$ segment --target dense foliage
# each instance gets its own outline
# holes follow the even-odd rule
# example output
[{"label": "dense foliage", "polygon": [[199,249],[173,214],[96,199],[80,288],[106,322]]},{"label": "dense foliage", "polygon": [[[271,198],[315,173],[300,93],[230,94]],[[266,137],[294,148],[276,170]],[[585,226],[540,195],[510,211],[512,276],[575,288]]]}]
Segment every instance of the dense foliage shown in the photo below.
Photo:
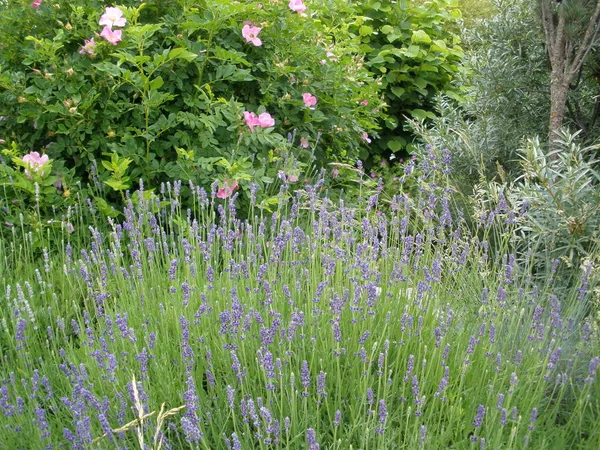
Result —
[{"label": "dense foliage", "polygon": [[[30,151],[46,152],[55,162],[53,168],[68,186],[78,179],[93,187],[96,175],[99,179],[97,197],[107,200],[120,198],[110,193],[123,193],[142,177],[149,191],[170,178],[191,181],[208,189],[212,183],[238,183],[246,203],[251,180],[264,188],[272,184],[280,169],[298,181],[302,167],[287,167],[282,154],[293,153],[304,161],[355,160],[364,137],[371,133],[383,108],[377,96],[377,86],[352,51],[352,39],[340,23],[346,2],[313,3],[305,12],[297,12],[280,2],[226,2],[206,0],[197,2],[127,2],[122,9],[124,16],[117,37],[102,38],[102,8],[98,2],[43,2],[36,8],[14,1],[3,7],[2,22],[0,117],[0,131],[4,140],[17,146],[16,158]],[[269,120],[254,128],[245,114],[263,115]],[[309,95],[318,103],[308,104],[304,99]]]},{"label": "dense foliage", "polygon": [[361,51],[366,54],[365,63],[380,78],[388,109],[388,116],[382,124],[379,138],[370,149],[371,154],[387,154],[398,152],[403,156],[414,151],[413,134],[405,127],[406,118],[420,120],[434,118],[433,101],[436,94],[443,93],[456,99],[460,98],[458,87],[453,81],[459,72],[463,54],[459,36],[452,31],[460,18],[460,13],[454,0],[438,0],[407,6],[407,2],[399,2],[370,0],[360,3],[359,16],[354,24],[356,31],[361,37]]}]

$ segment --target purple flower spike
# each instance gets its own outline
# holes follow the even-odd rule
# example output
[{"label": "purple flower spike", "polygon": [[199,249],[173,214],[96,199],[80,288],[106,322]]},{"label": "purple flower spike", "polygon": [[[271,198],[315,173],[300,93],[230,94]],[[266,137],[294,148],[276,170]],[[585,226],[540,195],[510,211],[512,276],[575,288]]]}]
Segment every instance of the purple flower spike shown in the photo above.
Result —
[{"label": "purple flower spike", "polygon": [[316,433],[314,429],[310,428],[306,430],[306,439],[308,447],[309,450],[319,450],[320,447],[316,440]]},{"label": "purple flower spike", "polygon": [[486,411],[484,406],[483,405],[479,405],[478,407],[476,416],[473,423],[473,426],[477,428],[481,427],[483,423],[483,419]]}]

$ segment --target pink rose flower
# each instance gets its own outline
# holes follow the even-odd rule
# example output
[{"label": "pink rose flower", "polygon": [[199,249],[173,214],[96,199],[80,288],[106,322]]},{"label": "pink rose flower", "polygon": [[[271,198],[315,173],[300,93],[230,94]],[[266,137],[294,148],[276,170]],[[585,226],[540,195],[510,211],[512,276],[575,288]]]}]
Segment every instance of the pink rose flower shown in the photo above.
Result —
[{"label": "pink rose flower", "polygon": [[33,172],[37,173],[44,168],[45,165],[49,163],[49,158],[47,154],[41,155],[37,152],[31,152],[23,157],[23,162],[30,166],[24,170],[28,178],[31,178],[31,173]]},{"label": "pink rose flower", "polygon": [[84,44],[79,51],[80,54],[88,54],[93,55],[95,54],[95,50],[96,44],[94,38],[92,38],[92,39],[84,41]]},{"label": "pink rose flower", "polygon": [[117,45],[121,40],[122,32],[121,30],[117,30],[113,31],[109,26],[105,26],[100,35],[102,37],[110,43],[114,45]]},{"label": "pink rose flower", "polygon": [[302,137],[300,139],[300,145],[301,147],[306,149],[310,146],[308,138]]},{"label": "pink rose flower", "polygon": [[259,126],[263,128],[268,128],[274,126],[275,121],[269,113],[261,113],[258,117],[252,112],[244,111],[244,118],[245,122],[253,133],[255,126]]},{"label": "pink rose flower", "polygon": [[123,16],[123,12],[119,8],[115,7],[106,7],[104,14],[100,17],[99,25],[103,25],[109,27],[111,30],[113,26],[122,27],[126,25],[126,20]]},{"label": "pink rose flower", "polygon": [[309,93],[304,93],[303,96],[303,101],[306,107],[310,108],[311,107],[317,104],[317,98]]},{"label": "pink rose flower", "polygon": [[238,186],[238,182],[225,179],[223,182],[220,186],[218,190],[216,195],[218,198],[225,199],[231,196]]},{"label": "pink rose flower", "polygon": [[39,9],[40,5],[42,4],[42,0],[36,0],[32,2],[30,6],[35,9]]},{"label": "pink rose flower", "polygon": [[289,4],[289,8],[296,12],[300,13],[305,11],[307,8],[305,4],[304,4],[302,0],[290,0]]},{"label": "pink rose flower", "polygon": [[262,42],[260,38],[257,37],[262,28],[256,27],[249,24],[245,24],[242,29],[242,35],[248,43],[251,43],[256,46],[261,46]]},{"label": "pink rose flower", "polygon": [[244,111],[244,118],[245,122],[248,126],[249,127],[251,132],[255,131],[254,130],[254,126],[255,126],[259,125],[257,116],[252,112]]},{"label": "pink rose flower", "polygon": [[262,127],[263,128],[268,128],[274,126],[275,122],[275,121],[271,116],[269,113],[263,113],[258,116],[258,125]]},{"label": "pink rose flower", "polygon": [[367,133],[365,132],[364,132],[361,134],[361,138],[368,143],[370,143],[372,142]]},{"label": "pink rose flower", "polygon": [[368,100],[363,100],[360,104],[363,106],[367,106],[368,104]]}]

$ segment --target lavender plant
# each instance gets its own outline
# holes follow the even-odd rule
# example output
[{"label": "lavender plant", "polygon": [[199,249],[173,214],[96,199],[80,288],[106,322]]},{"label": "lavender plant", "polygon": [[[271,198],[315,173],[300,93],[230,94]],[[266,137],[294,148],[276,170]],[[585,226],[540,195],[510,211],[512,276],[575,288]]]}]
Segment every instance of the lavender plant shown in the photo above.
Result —
[{"label": "lavender plant", "polygon": [[[527,266],[512,254],[490,252],[486,239],[469,233],[461,218],[449,213],[444,162],[432,152],[409,172],[419,189],[382,204],[377,194],[365,199],[360,209],[329,200],[323,189],[323,178],[291,193],[291,184],[283,180],[278,208],[271,214],[251,203],[249,219],[242,221],[236,215],[235,196],[224,200],[191,183],[192,208],[182,209],[179,185],[166,185],[162,196],[129,196],[123,222],[108,221],[107,231],[95,226],[89,228],[89,246],[65,241],[63,253],[39,263],[15,281],[2,284],[0,335],[0,441],[9,448],[261,448],[548,448],[598,448],[600,437],[594,431],[599,415],[598,324],[584,314],[584,300],[594,287],[583,282],[572,293],[556,295],[551,283],[533,285]],[[514,225],[499,213],[494,220],[505,220],[507,243]],[[0,249],[0,264],[9,259]]]}]

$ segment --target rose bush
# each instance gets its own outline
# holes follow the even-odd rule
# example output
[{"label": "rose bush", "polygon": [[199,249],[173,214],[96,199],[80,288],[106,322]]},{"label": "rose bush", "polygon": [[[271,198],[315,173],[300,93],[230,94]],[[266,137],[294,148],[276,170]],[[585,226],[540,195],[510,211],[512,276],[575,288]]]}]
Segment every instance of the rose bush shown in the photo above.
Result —
[{"label": "rose bush", "polygon": [[[376,133],[377,120],[383,110],[376,83],[360,62],[355,40],[343,18],[354,11],[345,1],[313,2],[227,2],[204,0],[193,3],[154,1],[142,2],[127,1],[106,7],[99,2],[78,0],[71,2],[42,1],[37,7],[10,1],[0,7],[0,117],[0,134],[9,146],[14,142],[25,152],[45,148],[49,157],[65,166],[85,186],[97,175],[101,188],[96,196],[117,204],[141,177],[148,193],[170,179],[180,179],[208,189],[213,183],[238,182],[239,202],[247,202],[251,181],[256,183],[263,198],[277,192],[278,172],[291,165],[282,155],[307,162],[355,161],[364,142],[359,136]],[[372,108],[361,106],[367,100]]]}]

